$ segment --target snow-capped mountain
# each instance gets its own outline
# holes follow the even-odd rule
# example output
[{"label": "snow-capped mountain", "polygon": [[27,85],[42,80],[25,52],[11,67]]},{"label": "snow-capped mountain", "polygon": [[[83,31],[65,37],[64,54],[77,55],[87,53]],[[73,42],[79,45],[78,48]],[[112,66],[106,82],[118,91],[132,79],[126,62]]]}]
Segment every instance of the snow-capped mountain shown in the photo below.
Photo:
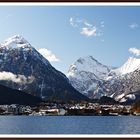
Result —
[{"label": "snow-capped mountain", "polygon": [[103,80],[109,72],[111,68],[104,65],[103,65],[92,57],[93,56],[86,56],[88,57],[79,58],[76,62],[71,65],[70,65],[67,76],[69,79],[71,83],[78,91],[91,98],[92,98],[93,94],[93,92],[96,88],[99,82]]},{"label": "snow-capped mountain", "polygon": [[[101,86],[97,87],[101,90],[102,89],[106,95],[112,97],[118,101],[124,102],[125,101],[128,99],[135,99],[137,95],[137,91],[140,91],[140,59],[131,57],[127,60],[128,61],[121,66],[121,67],[111,71],[108,75],[108,77],[104,81]],[[114,74],[112,77],[112,73]],[[98,95],[97,91],[96,94]]]},{"label": "snow-capped mountain", "polygon": [[54,100],[60,101],[77,100],[87,100],[87,97],[84,96],[72,87],[68,79],[64,74],[52,67],[48,60],[43,57],[35,48],[31,46],[31,44],[26,41],[23,37],[19,35],[15,35],[0,44],[0,84],[1,84],[5,85],[14,89],[17,89],[28,93],[42,98],[43,99],[55,101]]},{"label": "snow-capped mountain", "polygon": [[123,75],[127,74],[131,72],[133,72],[137,69],[140,68],[140,59],[132,57],[130,57],[125,64],[124,64],[119,68],[112,70],[111,72],[115,73],[117,75]]},{"label": "snow-capped mountain", "polygon": [[9,38],[0,44],[0,47],[3,47],[8,49],[11,48],[16,48],[18,47],[21,48],[19,47],[24,48],[30,47],[29,48],[32,46],[28,43],[30,42],[28,42],[20,35],[14,35],[16,36],[11,36],[13,37]]},{"label": "snow-capped mountain", "polygon": [[99,98],[103,96],[106,96],[111,97],[118,101],[123,102],[128,100],[129,99],[136,99],[136,97],[140,97],[138,94],[140,90],[140,59],[131,57],[127,60],[127,62],[123,64],[120,68],[115,68],[111,69],[111,67],[106,67],[108,66],[103,65],[96,60],[91,57],[87,57],[85,58],[81,58],[77,60],[74,64],[70,66],[69,71],[67,75],[72,85],[80,92],[84,94],[90,98]]}]

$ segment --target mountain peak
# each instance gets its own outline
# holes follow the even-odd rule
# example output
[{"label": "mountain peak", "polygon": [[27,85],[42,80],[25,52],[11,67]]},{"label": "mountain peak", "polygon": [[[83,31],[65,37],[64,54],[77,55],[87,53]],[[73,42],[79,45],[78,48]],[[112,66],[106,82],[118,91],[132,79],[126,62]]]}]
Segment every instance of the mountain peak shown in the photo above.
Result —
[{"label": "mountain peak", "polygon": [[[49,65],[47,64],[51,65],[50,64],[48,60],[45,58],[33,47],[32,46],[23,36],[19,35],[15,35],[5,40],[4,42],[0,43],[0,48],[1,54],[0,52],[0,57],[3,57],[4,55],[5,60],[6,59],[8,55],[13,55],[13,54],[15,51],[16,50],[17,55],[20,59],[21,56],[24,56],[24,60],[26,60],[29,55],[36,58],[37,59],[41,60],[41,63],[42,61],[45,65]],[[1,63],[4,61],[0,60],[0,64]]]},{"label": "mountain peak", "polygon": [[67,76],[69,78],[70,82],[73,86],[74,87],[80,92],[89,97],[91,97],[93,93],[92,92],[97,86],[100,80],[105,78],[107,74],[110,70],[110,68],[102,64],[95,59],[91,56],[85,56],[87,57],[82,57],[80,58],[71,65],[70,66]]},{"label": "mountain peak", "polygon": [[15,35],[11,37],[5,40],[5,41],[0,44],[0,47],[12,48],[16,48],[20,47],[24,48],[27,47],[31,47],[30,43],[23,37],[20,35]]},{"label": "mountain peak", "polygon": [[[108,70],[107,66],[103,65],[91,56],[87,56],[85,57],[81,57],[71,65],[69,71],[71,71],[72,69],[72,71],[77,69],[79,71],[84,71],[94,73],[101,71],[104,69],[106,70],[104,71],[108,71]],[[97,69],[98,67],[98,71]]]},{"label": "mountain peak", "polygon": [[106,74],[106,73],[110,71],[109,67],[108,67],[104,65],[103,65],[91,56],[87,56],[85,57],[81,57],[71,65],[70,66],[69,70],[68,71],[68,75],[67,73],[68,78],[70,76],[74,77],[72,76],[78,75],[75,73],[85,72],[92,73],[96,75],[98,75],[98,77],[103,78]]},{"label": "mountain peak", "polygon": [[130,57],[129,57],[127,61],[119,68],[113,70],[111,70],[117,74],[122,75],[132,72],[139,68],[140,68],[140,58]]},{"label": "mountain peak", "polygon": [[139,60],[140,60],[140,58],[130,57],[129,57],[127,61],[128,62],[133,62]]},{"label": "mountain peak", "polygon": [[87,62],[88,61],[89,62],[90,61],[94,62],[93,61],[100,63],[95,59],[94,60],[93,56],[90,56],[89,54],[89,56],[81,57],[77,60],[77,62],[82,64]]},{"label": "mountain peak", "polygon": [[13,35],[12,37],[9,38],[12,38],[23,39],[23,36],[19,34],[15,34],[17,35]]},{"label": "mountain peak", "polygon": [[93,59],[93,56],[89,55],[90,56],[86,56],[85,58],[90,59],[97,61],[94,57]]},{"label": "mountain peak", "polygon": [[13,89],[15,89],[23,91],[32,95],[37,96],[45,100],[46,101],[50,100],[51,101],[74,101],[88,100],[88,98],[79,93],[79,92],[72,87],[67,78],[64,74],[54,68],[45,57],[44,57],[34,48],[20,35],[16,35],[7,39],[7,40],[0,44],[0,84],[10,87]]}]

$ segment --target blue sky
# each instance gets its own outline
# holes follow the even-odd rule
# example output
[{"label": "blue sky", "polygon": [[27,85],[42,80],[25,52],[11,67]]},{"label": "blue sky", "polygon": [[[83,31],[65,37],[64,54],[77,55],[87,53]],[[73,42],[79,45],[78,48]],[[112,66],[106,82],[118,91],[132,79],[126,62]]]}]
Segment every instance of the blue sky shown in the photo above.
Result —
[{"label": "blue sky", "polygon": [[23,36],[27,40],[37,49],[45,48],[48,50],[47,55],[51,55],[51,64],[57,69],[65,73],[66,74],[70,65],[80,57],[91,55],[100,62],[106,65],[113,66],[117,67],[120,66],[131,56],[139,57],[140,53],[139,48],[140,50],[140,7],[138,6],[75,6],[0,6],[0,42],[14,35],[19,34]]}]

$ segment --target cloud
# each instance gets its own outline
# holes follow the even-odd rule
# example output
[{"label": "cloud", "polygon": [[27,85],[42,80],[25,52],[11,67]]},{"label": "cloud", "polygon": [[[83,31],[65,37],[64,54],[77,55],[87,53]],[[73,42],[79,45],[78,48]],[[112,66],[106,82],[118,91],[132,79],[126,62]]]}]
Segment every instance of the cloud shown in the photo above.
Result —
[{"label": "cloud", "polygon": [[4,72],[0,72],[0,80],[4,80],[13,81],[13,82],[21,84],[32,83],[34,79],[34,77],[32,76],[25,77],[24,75],[20,75],[20,74],[17,75],[10,72],[2,71]]},{"label": "cloud", "polygon": [[87,27],[83,27],[81,32],[80,33],[84,35],[89,37],[92,36],[96,36],[97,35],[97,31],[96,27],[89,28]]},{"label": "cloud", "polygon": [[70,25],[74,26],[74,22],[72,17],[69,19]]},{"label": "cloud", "polygon": [[86,21],[85,20],[84,24],[89,27],[92,27],[93,25],[89,23]]},{"label": "cloud", "polygon": [[102,28],[106,25],[104,25],[104,21],[102,21],[101,20],[100,25]]},{"label": "cloud", "polygon": [[137,56],[140,56],[140,50],[136,48],[129,48],[129,52]]},{"label": "cloud", "polygon": [[81,22],[81,21],[76,19],[72,17],[70,17],[69,21],[71,26],[76,27],[79,25],[77,24]]},{"label": "cloud", "polygon": [[101,39],[101,42],[105,42],[105,40],[103,39]]},{"label": "cloud", "polygon": [[100,27],[97,28],[96,26],[90,23],[85,19],[81,19],[70,17],[69,21],[71,26],[74,27],[78,28],[80,30],[80,34],[85,35],[83,36],[92,37],[90,36],[95,37],[95,36],[98,37],[100,36],[103,35],[103,33],[100,28],[103,27],[104,27],[104,21],[101,21],[100,23]]},{"label": "cloud", "polygon": [[45,48],[41,48],[37,50],[39,51],[38,52],[42,55],[44,56],[42,57],[44,57],[51,62],[52,62],[56,61],[55,62],[60,60],[49,50]]},{"label": "cloud", "polygon": [[138,28],[140,26],[136,23],[133,23],[128,26],[132,29]]}]

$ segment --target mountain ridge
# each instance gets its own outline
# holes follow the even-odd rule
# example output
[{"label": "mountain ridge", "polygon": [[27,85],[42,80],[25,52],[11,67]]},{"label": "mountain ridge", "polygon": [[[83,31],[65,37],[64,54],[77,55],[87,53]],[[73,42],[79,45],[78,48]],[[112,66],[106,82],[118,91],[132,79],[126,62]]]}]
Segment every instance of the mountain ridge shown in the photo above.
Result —
[{"label": "mountain ridge", "polygon": [[[29,43],[23,37],[19,35],[15,35],[7,40],[0,44],[0,78],[1,76],[0,84],[7,86],[11,88],[23,91],[29,94],[31,94],[41,98],[45,100],[58,101],[67,101],[72,100],[77,101],[84,100],[88,100],[88,98],[83,95],[73,88],[69,82],[68,78],[61,72],[55,69],[46,58],[45,58]],[[16,81],[8,80],[9,79],[3,79],[2,80],[4,72],[5,74],[10,73],[12,77],[16,78]],[[32,82],[27,82],[29,81],[32,76]],[[19,80],[23,81],[21,82],[16,82]]]},{"label": "mountain ridge", "polygon": [[[140,89],[139,85],[140,83],[140,76],[139,78],[140,70],[140,59],[132,57],[131,57],[120,67],[111,69],[111,67],[108,67],[109,70],[107,71],[106,72],[104,76],[100,78],[96,72],[97,71],[93,71],[93,72],[91,75],[87,69],[85,68],[84,75],[80,76],[83,77],[87,77],[82,79],[79,78],[78,80],[78,75],[81,71],[77,69],[77,71],[71,76],[67,75],[72,85],[79,91],[90,98],[93,99],[97,98],[98,99],[102,97],[103,96],[107,96],[113,98],[117,101],[124,102],[130,99],[134,100],[136,96],[136,90],[137,91],[139,91]],[[80,89],[80,84],[83,84],[82,86],[84,86],[84,89],[87,93],[82,92],[83,89]],[[95,65],[93,65],[94,69],[98,69],[99,68]],[[94,86],[91,89],[91,91],[88,90],[90,86]],[[83,64],[83,68],[86,67],[87,66]],[[68,73],[71,73],[70,68]],[[100,66],[105,66],[101,64],[100,62]],[[99,62],[95,59],[92,59],[97,61],[95,62]],[[85,58],[84,56],[83,60]],[[74,67],[77,68],[77,66]],[[135,94],[131,94],[134,93],[135,93]]]}]

